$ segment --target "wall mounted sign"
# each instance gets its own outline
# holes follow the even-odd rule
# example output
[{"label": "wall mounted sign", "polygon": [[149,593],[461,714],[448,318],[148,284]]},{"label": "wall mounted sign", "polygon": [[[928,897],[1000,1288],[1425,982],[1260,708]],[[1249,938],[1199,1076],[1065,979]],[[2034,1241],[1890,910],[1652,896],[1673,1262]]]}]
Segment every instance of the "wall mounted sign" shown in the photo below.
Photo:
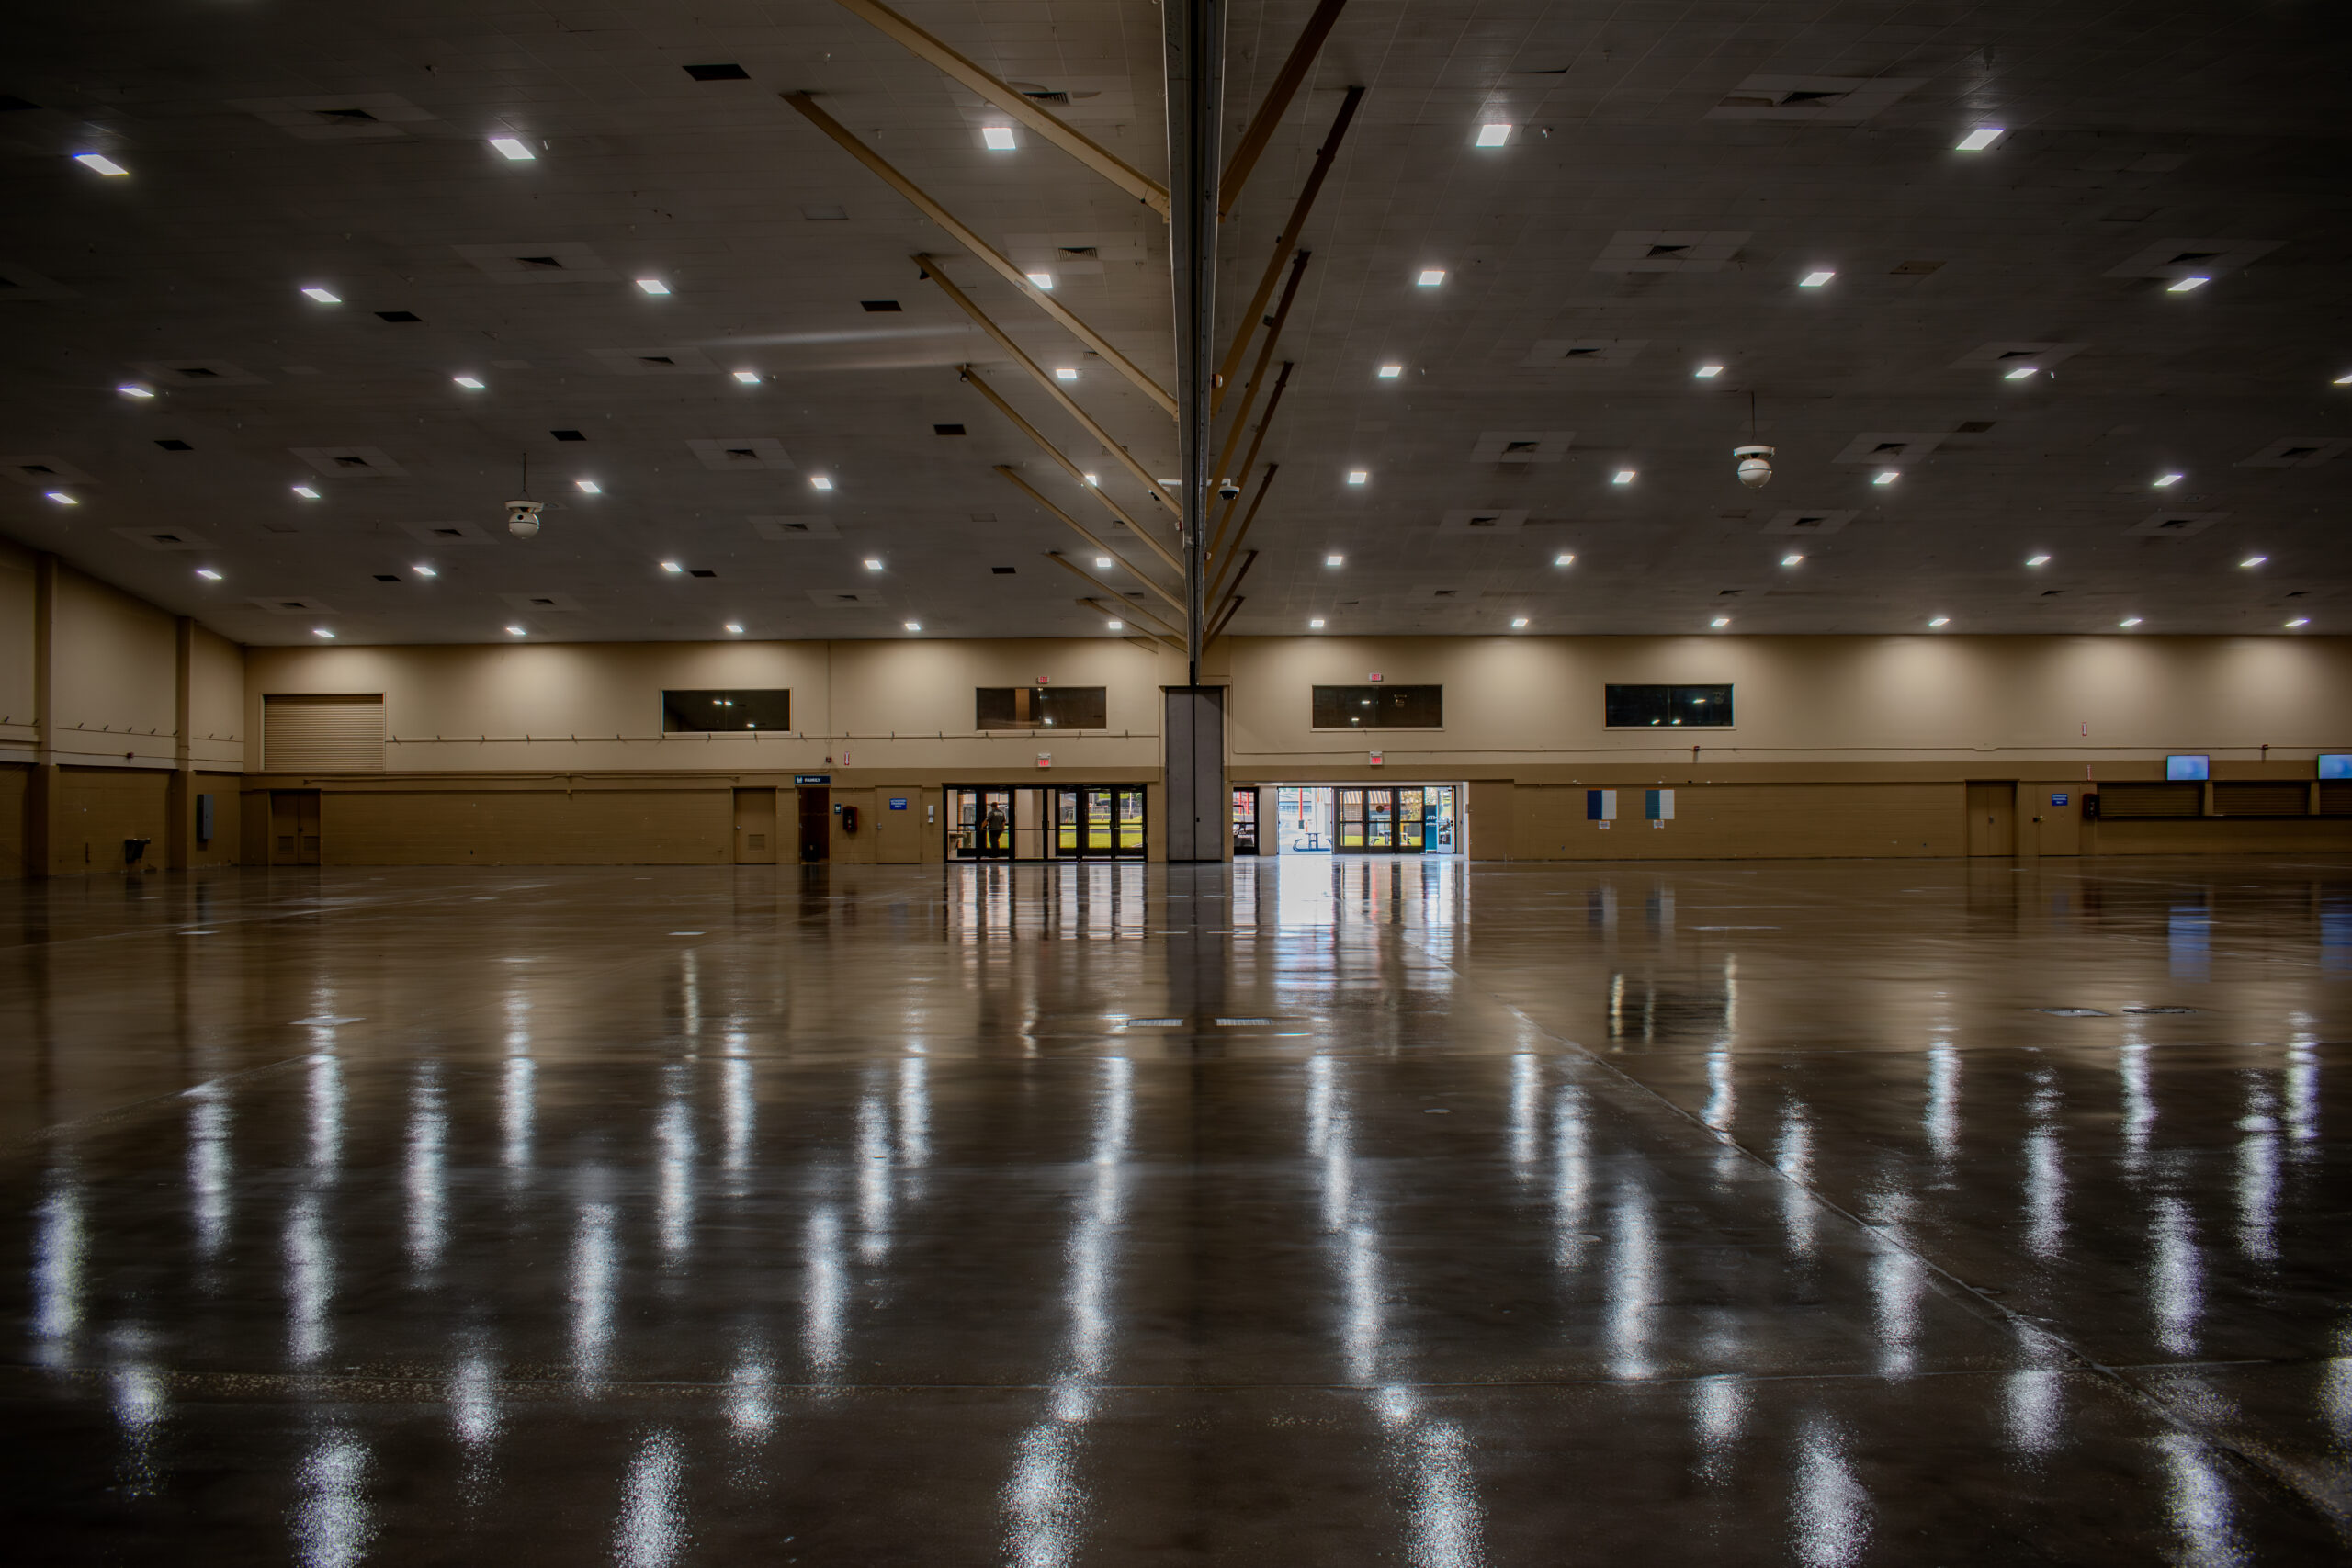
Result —
[{"label": "wall mounted sign", "polygon": [[794,783],[797,785],[828,785],[831,781],[831,774],[795,774]]},{"label": "wall mounted sign", "polygon": [[909,809],[909,797],[888,797],[888,809],[895,811],[901,811]]}]

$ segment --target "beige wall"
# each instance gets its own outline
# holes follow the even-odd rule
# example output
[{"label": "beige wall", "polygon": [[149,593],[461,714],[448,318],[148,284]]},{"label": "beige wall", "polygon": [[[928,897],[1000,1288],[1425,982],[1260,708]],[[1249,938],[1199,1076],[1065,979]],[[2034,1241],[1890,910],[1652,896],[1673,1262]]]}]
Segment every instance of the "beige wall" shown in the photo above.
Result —
[{"label": "beige wall", "polygon": [[0,542],[0,747],[29,745],[35,739],[35,558],[31,553]]},{"label": "beige wall", "polygon": [[175,751],[176,659],[175,617],[70,570],[59,570],[51,641],[56,709],[51,742],[61,761],[141,761],[168,767]]},{"label": "beige wall", "polygon": [[[1654,776],[1661,766],[1701,766],[1715,776],[1755,776],[1748,770],[1908,766],[1932,777],[2016,776],[2030,760],[2138,766],[2108,776],[2140,777],[2167,751],[2209,751],[2219,764],[2255,761],[2267,742],[2273,760],[2352,748],[2352,639],[2326,637],[1812,637],[1249,638],[1230,643],[1232,770],[1242,778],[1355,776],[1374,743],[1384,751],[1385,774],[1446,777],[1559,767],[1558,783]],[[1311,728],[1311,686],[1362,683],[1375,671],[1389,683],[1443,683],[1446,724],[1442,732],[1393,731],[1371,740]],[[1736,686],[1736,729],[1676,732],[1674,741],[1603,727],[1603,687],[1610,682],[1728,682]]]}]

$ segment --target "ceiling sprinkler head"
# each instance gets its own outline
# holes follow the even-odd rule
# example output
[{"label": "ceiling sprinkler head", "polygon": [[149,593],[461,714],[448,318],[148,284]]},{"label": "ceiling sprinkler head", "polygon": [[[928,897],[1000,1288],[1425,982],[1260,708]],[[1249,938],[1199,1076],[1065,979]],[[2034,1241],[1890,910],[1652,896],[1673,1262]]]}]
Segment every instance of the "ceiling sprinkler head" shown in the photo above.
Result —
[{"label": "ceiling sprinkler head", "polygon": [[1734,447],[1738,480],[1748,489],[1759,489],[1769,482],[1773,471],[1770,460],[1775,452],[1774,446],[1761,445],[1747,445]]}]

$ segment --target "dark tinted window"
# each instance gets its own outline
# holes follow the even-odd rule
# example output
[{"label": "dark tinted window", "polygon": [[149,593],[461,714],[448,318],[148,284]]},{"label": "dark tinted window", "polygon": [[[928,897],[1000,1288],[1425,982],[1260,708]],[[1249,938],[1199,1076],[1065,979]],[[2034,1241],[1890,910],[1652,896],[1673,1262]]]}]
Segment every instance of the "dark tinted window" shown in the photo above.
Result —
[{"label": "dark tinted window", "polygon": [[1679,727],[1720,728],[1733,725],[1733,687],[1729,685],[1688,685],[1611,684],[1606,687],[1606,724],[1610,727]]},{"label": "dark tinted window", "polygon": [[1357,686],[1317,686],[1313,688],[1313,728],[1319,729],[1369,728],[1435,728],[1442,727],[1442,687],[1438,685],[1397,685],[1375,684]]},{"label": "dark tinted window", "polygon": [[984,730],[1007,729],[1099,729],[1107,728],[1105,687],[1046,687],[976,688],[976,728]]},{"label": "dark tinted window", "polygon": [[663,692],[662,729],[667,733],[750,730],[789,730],[789,690],[702,690]]}]

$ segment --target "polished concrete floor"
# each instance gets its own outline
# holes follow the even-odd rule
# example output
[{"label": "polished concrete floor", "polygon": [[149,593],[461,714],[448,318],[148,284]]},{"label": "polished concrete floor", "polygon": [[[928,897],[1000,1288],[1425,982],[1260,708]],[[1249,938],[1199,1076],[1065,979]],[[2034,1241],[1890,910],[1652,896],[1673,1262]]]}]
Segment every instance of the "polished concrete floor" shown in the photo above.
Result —
[{"label": "polished concrete floor", "polygon": [[2352,1557],[2352,863],[2195,860],[1511,865],[1300,858],[1225,868],[1063,867],[245,872],[0,886],[0,1261],[10,1348],[0,1398],[0,1495],[17,1562],[224,1564],[1396,1564],[2312,1562]]}]

